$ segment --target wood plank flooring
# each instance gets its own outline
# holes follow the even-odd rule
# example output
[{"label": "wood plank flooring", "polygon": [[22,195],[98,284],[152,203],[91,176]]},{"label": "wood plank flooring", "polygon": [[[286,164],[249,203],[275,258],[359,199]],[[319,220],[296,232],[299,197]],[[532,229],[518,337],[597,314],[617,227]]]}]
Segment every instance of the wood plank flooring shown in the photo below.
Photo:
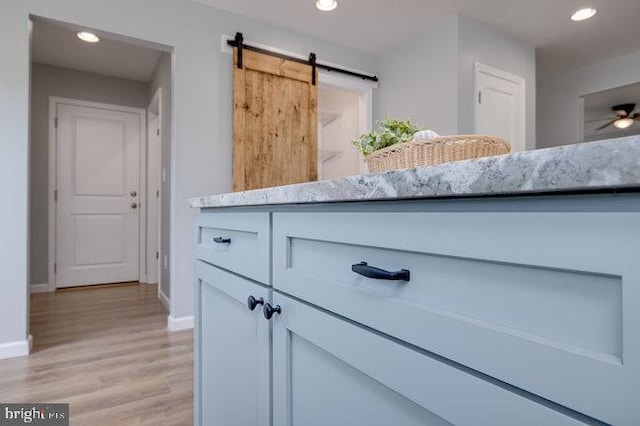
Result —
[{"label": "wood plank flooring", "polygon": [[30,319],[34,345],[32,354],[28,357],[0,360],[0,402],[21,402],[70,403],[70,424],[75,425],[153,425],[181,426],[193,425],[193,345],[192,330],[169,333],[166,327],[167,311],[157,298],[157,285],[131,284],[67,290],[31,295]]}]

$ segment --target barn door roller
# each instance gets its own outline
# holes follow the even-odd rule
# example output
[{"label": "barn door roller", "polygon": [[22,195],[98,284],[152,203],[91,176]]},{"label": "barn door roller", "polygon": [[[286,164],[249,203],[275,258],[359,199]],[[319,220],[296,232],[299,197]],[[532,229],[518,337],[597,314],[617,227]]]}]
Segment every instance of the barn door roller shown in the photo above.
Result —
[{"label": "barn door roller", "polygon": [[377,82],[378,80],[377,76],[368,75],[340,68],[316,62],[318,61],[315,53],[310,53],[307,60],[258,47],[245,44],[244,42],[243,33],[237,32],[233,40],[227,40],[227,44],[237,48],[237,68],[241,69],[243,68],[242,53],[244,49],[261,53],[291,61],[305,64],[309,64],[312,68],[312,84],[316,85],[316,69],[320,68],[330,72],[336,72],[371,81]]}]

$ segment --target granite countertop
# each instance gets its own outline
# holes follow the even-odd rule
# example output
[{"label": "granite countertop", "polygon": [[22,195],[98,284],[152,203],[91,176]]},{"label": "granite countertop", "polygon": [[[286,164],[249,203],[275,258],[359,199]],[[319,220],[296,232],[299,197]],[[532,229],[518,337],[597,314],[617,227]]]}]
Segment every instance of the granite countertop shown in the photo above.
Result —
[{"label": "granite countertop", "polygon": [[193,208],[332,202],[451,197],[456,196],[480,196],[626,188],[640,188],[640,135],[622,138],[543,149],[424,167],[372,174],[360,175],[343,178],[233,193],[204,196],[190,199],[189,203]]}]

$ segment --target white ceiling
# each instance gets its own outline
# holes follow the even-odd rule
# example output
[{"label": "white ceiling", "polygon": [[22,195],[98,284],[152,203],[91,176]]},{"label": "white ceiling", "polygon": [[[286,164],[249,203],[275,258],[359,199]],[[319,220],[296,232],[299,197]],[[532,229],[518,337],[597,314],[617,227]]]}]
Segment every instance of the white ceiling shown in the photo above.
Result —
[{"label": "white ceiling", "polygon": [[[329,13],[322,13],[315,8],[315,0],[195,0],[231,12],[271,22],[283,27],[348,46],[375,55],[380,55],[417,36],[434,20],[446,14],[460,13],[537,47],[538,76],[542,77],[584,66],[640,49],[640,39],[633,31],[640,21],[640,0],[378,0],[338,0],[338,9]],[[60,23],[38,20],[34,22],[33,43],[33,59],[37,62],[147,82],[158,59],[159,50],[130,43],[108,34],[100,34],[103,40],[94,46],[76,39],[75,33],[82,28]],[[598,13],[593,19],[580,23],[570,22],[569,17],[572,12],[583,6],[597,7]],[[250,28],[238,28],[250,40]]]},{"label": "white ceiling", "polygon": [[[458,13],[476,20],[530,44],[538,49],[538,73],[543,76],[584,66],[640,49],[640,40],[635,29],[640,21],[640,1],[634,0],[338,0],[338,9],[326,14],[315,9],[315,0],[196,0],[224,10],[274,23],[291,29],[355,48],[376,55],[380,55],[420,34],[433,20],[445,14]],[[569,17],[574,11],[587,6],[598,8],[598,13],[593,19],[580,23],[570,22]],[[241,28],[245,36],[250,39],[250,28]]]},{"label": "white ceiling", "polygon": [[160,50],[144,47],[129,43],[112,39],[108,35],[93,31],[102,38],[99,43],[86,43],[77,38],[77,31],[85,29],[69,25],[35,19],[33,26],[32,41],[33,41],[32,58],[34,62],[63,67],[88,72],[146,82],[150,79],[160,54]]}]

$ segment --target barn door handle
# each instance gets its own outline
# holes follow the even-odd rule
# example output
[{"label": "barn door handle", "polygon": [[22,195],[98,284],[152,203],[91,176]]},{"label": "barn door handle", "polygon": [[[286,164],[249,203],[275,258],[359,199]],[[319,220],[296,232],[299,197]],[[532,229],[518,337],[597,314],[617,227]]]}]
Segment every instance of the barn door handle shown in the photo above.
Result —
[{"label": "barn door handle", "polygon": [[410,270],[402,269],[398,271],[388,271],[373,266],[369,266],[366,262],[360,262],[352,265],[352,271],[360,275],[371,278],[375,279],[388,280],[395,280],[410,281]]},{"label": "barn door handle", "polygon": [[231,239],[229,238],[215,237],[214,240],[215,243],[222,244],[229,244],[231,243]]}]

